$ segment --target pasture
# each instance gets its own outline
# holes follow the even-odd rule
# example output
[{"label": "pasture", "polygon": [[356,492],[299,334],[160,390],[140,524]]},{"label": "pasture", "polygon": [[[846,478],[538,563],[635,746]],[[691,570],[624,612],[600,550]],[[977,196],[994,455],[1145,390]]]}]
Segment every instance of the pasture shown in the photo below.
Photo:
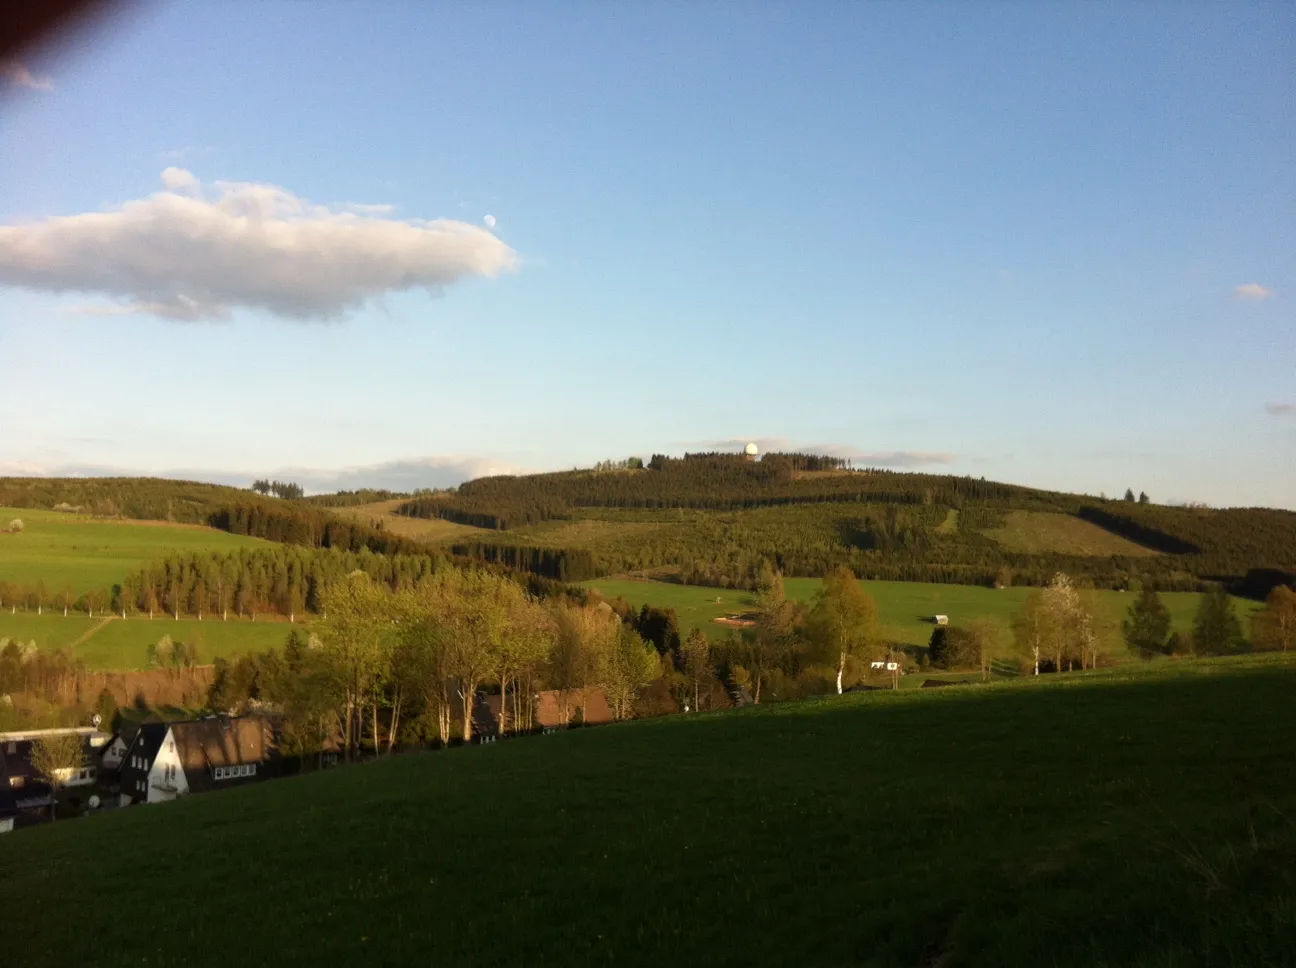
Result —
[{"label": "pasture", "polygon": [[[245,962],[314,967],[321,964],[596,965],[1140,966],[1288,966],[1296,949],[1296,774],[1291,768],[1290,736],[1296,731],[1296,667],[1283,655],[1184,663],[952,690],[885,692],[654,720],[396,758],[14,833],[0,848],[0,910],[6,911],[5,957],[24,966],[226,965],[234,945]],[[147,911],[148,930],[121,911]]]},{"label": "pasture", "polygon": [[[934,626],[930,620],[934,614],[947,614],[953,624],[975,617],[989,618],[1008,628],[1031,589],[1020,587],[993,589],[977,586],[905,582],[863,581],[863,585],[876,600],[882,632],[892,642],[912,646],[926,646]],[[623,579],[596,579],[581,584],[608,597],[622,597],[635,606],[650,605],[676,610],[682,632],[701,627],[714,640],[725,638],[727,630],[712,620],[755,607],[755,593],[740,590],[700,587],[660,581]],[[1119,625],[1135,596],[1131,593],[1104,590],[1085,593],[1095,613],[1097,631],[1105,651],[1118,658],[1126,654]],[[1193,593],[1164,593],[1160,596],[1172,614],[1175,629],[1189,630],[1200,595]],[[797,601],[810,602],[823,583],[818,579],[795,578],[784,581],[788,597]],[[1245,631],[1250,617],[1261,604],[1236,597],[1233,601]]]},{"label": "pasture", "polygon": [[43,582],[52,595],[68,589],[76,596],[91,590],[105,590],[148,563],[170,555],[212,550],[229,552],[248,547],[271,547],[272,543],[260,539],[235,535],[204,526],[159,522],[95,518],[87,515],[26,508],[0,508],[0,530],[16,517],[24,522],[24,530],[16,535],[0,531],[0,582],[13,585]]},{"label": "pasture", "polygon": [[[293,626],[283,620],[205,619],[182,618],[177,621],[160,613],[153,619],[135,614],[126,619],[111,615],[90,617],[80,614],[62,616],[61,612],[11,612],[6,608],[0,615],[0,638],[8,638],[24,643],[35,640],[38,648],[48,650],[66,648],[90,670],[132,670],[148,668],[148,647],[164,636],[197,646],[200,662],[209,663],[215,658],[262,651],[282,645]],[[299,623],[296,627],[303,630],[307,627]]]}]

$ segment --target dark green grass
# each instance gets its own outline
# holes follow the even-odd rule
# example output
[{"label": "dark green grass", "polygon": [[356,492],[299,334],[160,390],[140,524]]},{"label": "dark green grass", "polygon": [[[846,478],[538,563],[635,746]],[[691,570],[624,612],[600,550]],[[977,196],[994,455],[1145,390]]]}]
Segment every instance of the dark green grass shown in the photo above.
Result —
[{"label": "dark green grass", "polygon": [[392,760],[0,837],[0,904],[6,965],[681,965],[1282,965],[1296,961],[1296,669],[1280,658],[1176,665],[1162,674],[1100,675],[966,689],[864,695],[720,714],[657,720]]}]

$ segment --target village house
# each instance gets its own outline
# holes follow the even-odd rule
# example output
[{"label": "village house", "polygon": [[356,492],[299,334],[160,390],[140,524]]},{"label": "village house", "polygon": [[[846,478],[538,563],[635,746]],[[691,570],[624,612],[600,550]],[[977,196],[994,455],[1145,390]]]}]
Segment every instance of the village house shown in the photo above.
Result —
[{"label": "village house", "polygon": [[6,832],[29,822],[39,822],[48,818],[48,813],[55,801],[55,793],[46,777],[41,776],[32,763],[32,747],[41,739],[69,735],[81,736],[85,758],[81,765],[60,770],[56,776],[61,789],[78,791],[82,788],[94,788],[98,778],[97,753],[109,741],[109,735],[91,727],[70,727],[0,733],[0,832]]},{"label": "village house", "polygon": [[141,726],[126,750],[120,766],[119,805],[166,802],[189,794],[240,785],[265,779],[277,771],[278,759],[270,723],[260,716],[227,717],[215,716],[197,720],[169,723],[147,723]]}]

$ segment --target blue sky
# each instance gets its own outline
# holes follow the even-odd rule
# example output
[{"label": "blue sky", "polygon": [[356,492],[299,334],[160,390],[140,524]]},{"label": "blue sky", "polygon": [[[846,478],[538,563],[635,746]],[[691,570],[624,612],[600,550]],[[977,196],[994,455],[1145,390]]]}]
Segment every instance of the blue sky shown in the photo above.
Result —
[{"label": "blue sky", "polygon": [[[481,472],[582,466],[603,458],[713,447],[744,440],[853,455],[858,460],[1094,493],[1146,489],[1154,499],[1296,506],[1296,9],[1289,5],[864,5],[580,4],[267,4],[150,6],[4,70],[0,99],[0,473],[157,472],[233,481],[288,474],[312,487],[442,485]],[[250,206],[292,240],[273,244],[238,227]]]}]

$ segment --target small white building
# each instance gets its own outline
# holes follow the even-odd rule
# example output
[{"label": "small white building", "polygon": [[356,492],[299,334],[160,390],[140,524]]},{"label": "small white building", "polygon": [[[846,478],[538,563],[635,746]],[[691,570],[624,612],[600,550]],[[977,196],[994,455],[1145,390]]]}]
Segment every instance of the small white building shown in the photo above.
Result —
[{"label": "small white building", "polygon": [[947,626],[949,622],[948,616],[943,614],[937,614],[933,616],[934,623],[938,626]]},{"label": "small white building", "polygon": [[901,671],[901,663],[893,660],[873,660],[870,664],[870,669],[879,671],[894,672]]}]

